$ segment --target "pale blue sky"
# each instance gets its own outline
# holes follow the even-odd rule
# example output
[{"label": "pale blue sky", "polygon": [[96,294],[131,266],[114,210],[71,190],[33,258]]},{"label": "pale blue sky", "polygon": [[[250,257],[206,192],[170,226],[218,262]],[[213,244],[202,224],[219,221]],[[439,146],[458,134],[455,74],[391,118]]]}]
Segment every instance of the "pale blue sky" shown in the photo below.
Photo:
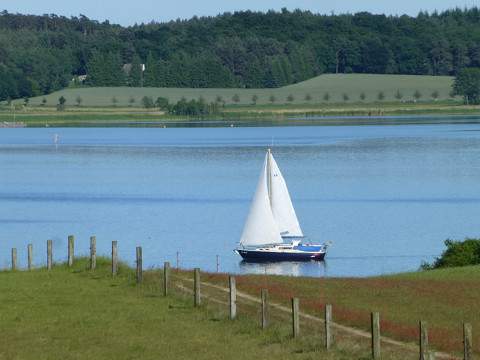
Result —
[{"label": "pale blue sky", "polygon": [[79,1],[69,0],[0,0],[0,10],[23,13],[38,14],[52,13],[70,16],[82,14],[101,21],[107,19],[114,23],[126,25],[143,22],[158,21],[164,21],[179,18],[189,18],[194,15],[215,15],[226,11],[245,10],[258,10],[279,9],[283,7],[290,9],[307,9],[317,13],[339,13],[365,11],[377,13],[416,15],[420,10],[442,10],[454,7],[468,7],[480,5],[480,0],[403,0],[399,1],[385,0],[333,0],[328,1],[314,0],[290,0],[286,1],[264,0],[172,0],[168,1],[160,0],[83,0]]}]

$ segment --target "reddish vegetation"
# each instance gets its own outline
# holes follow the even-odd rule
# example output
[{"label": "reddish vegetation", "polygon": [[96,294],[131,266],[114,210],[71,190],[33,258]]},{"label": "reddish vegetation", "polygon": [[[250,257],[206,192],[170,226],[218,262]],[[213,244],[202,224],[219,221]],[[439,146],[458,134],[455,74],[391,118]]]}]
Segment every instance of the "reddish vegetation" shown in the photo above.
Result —
[{"label": "reddish vegetation", "polygon": [[[460,352],[462,348],[462,337],[461,322],[465,320],[454,317],[449,318],[448,309],[459,309],[461,314],[475,325],[476,317],[472,318],[473,311],[480,300],[480,292],[476,283],[469,281],[455,281],[381,278],[367,279],[311,279],[249,275],[247,276],[237,276],[237,285],[239,289],[252,295],[259,295],[262,288],[268,288],[272,300],[288,305],[291,297],[297,296],[301,298],[301,307],[305,311],[322,317],[325,304],[330,303],[334,308],[334,318],[337,322],[366,330],[370,329],[370,308],[381,312],[381,328],[383,334],[402,341],[417,342],[419,336],[418,319],[428,313],[432,319],[423,319],[429,321],[429,341],[436,349],[448,352]],[[221,274],[209,274],[204,278],[215,283],[226,285],[228,276]],[[476,335],[473,343],[476,351],[480,351],[480,345]]]}]

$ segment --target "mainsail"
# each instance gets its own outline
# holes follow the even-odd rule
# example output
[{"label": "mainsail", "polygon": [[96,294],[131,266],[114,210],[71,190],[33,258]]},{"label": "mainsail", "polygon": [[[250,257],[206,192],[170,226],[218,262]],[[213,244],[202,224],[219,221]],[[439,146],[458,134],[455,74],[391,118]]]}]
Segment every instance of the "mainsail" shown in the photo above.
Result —
[{"label": "mainsail", "polygon": [[303,233],[301,229],[284,179],[269,149],[267,153],[255,194],[250,209],[240,242],[244,246],[251,246],[282,243],[282,236],[287,237],[302,237]]},{"label": "mainsail", "polygon": [[286,183],[278,166],[270,151],[269,153],[270,159],[270,192],[271,206],[274,217],[279,228],[280,232],[283,237],[303,237],[303,233],[300,227],[289,193]]},{"label": "mainsail", "polygon": [[250,209],[240,242],[241,245],[245,246],[271,244],[282,243],[283,241],[280,235],[279,229],[273,215],[269,198],[269,193],[267,185],[268,177],[267,171],[268,165],[268,154],[267,154],[254,197]]}]

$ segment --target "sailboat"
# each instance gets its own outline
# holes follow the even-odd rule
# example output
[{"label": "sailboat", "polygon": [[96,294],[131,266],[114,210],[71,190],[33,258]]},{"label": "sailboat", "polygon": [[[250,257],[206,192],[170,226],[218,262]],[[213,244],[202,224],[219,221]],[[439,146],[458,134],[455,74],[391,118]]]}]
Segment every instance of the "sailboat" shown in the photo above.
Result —
[{"label": "sailboat", "polygon": [[239,245],[235,251],[245,260],[262,261],[291,261],[324,260],[328,244],[313,244],[304,242],[304,236],[295,212],[286,183],[270,149],[268,149],[260,176],[256,191],[251,204],[250,209],[243,231]]}]

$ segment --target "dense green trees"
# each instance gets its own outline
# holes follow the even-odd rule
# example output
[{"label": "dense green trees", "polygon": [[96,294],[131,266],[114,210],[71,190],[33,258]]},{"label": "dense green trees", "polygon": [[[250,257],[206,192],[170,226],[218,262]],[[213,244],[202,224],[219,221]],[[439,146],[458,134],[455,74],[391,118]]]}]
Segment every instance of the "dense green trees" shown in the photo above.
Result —
[{"label": "dense green trees", "polygon": [[[364,13],[324,16],[301,10],[262,13],[249,11],[229,13],[214,17],[194,18],[190,20],[136,25],[127,28],[105,22],[101,23],[82,16],[69,18],[53,15],[36,16],[0,13],[0,99],[31,97],[63,88],[78,76],[87,75],[86,85],[101,86],[222,87],[277,87],[301,81],[322,73],[372,73],[457,75],[466,67],[480,67],[480,9],[472,8],[467,10],[455,9],[440,13],[420,13],[417,17],[376,15]],[[145,64],[145,72],[140,65]],[[83,82],[77,78],[76,84]]]},{"label": "dense green trees", "polygon": [[195,100],[193,99],[189,101],[182,99],[175,104],[168,107],[169,113],[177,115],[196,116],[200,117],[205,115],[218,113],[218,103],[213,103],[207,104],[203,99]]},{"label": "dense green trees", "polygon": [[426,263],[422,263],[422,268],[426,270],[430,269],[474,265],[480,264],[480,240],[478,239],[467,238],[463,241],[446,240],[445,243],[446,248],[440,257],[436,258],[432,264]]},{"label": "dense green trees", "polygon": [[87,84],[95,86],[125,86],[125,74],[122,68],[122,64],[120,56],[112,52],[108,53],[103,53],[95,51],[86,66],[87,74],[88,72]]},{"label": "dense green trees", "polygon": [[463,96],[465,104],[480,104],[480,68],[467,68],[462,70],[461,70],[455,79],[454,86],[454,90],[455,94]]},{"label": "dense green trees", "polygon": [[130,65],[127,72],[128,72],[128,78],[127,82],[129,86],[134,87],[142,87],[143,85],[143,67],[140,58],[136,53],[133,57],[132,63]]}]

